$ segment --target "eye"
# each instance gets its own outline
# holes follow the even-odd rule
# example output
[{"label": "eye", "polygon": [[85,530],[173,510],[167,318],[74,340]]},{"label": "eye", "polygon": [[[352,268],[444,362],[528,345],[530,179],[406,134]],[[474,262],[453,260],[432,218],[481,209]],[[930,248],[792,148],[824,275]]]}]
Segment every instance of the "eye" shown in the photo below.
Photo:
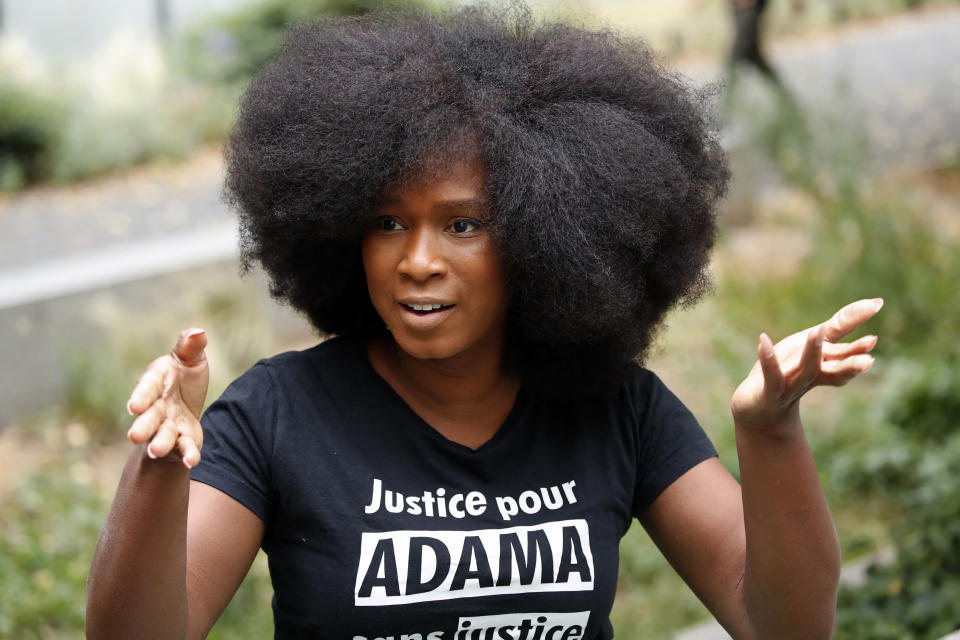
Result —
[{"label": "eye", "polygon": [[477,220],[468,218],[459,218],[452,223],[451,228],[455,234],[470,234],[478,231],[483,227],[483,223]]},{"label": "eye", "polygon": [[376,218],[373,225],[375,229],[383,231],[398,231],[404,228],[397,219],[391,216],[383,215]]}]

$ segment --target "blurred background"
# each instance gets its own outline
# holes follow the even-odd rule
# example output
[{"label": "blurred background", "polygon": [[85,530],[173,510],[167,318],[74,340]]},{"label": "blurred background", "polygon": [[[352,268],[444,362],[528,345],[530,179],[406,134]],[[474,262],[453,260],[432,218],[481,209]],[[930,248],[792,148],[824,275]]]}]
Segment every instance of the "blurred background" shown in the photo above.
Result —
[{"label": "blurred background", "polygon": [[[698,416],[733,473],[737,472],[728,396],[753,363],[757,334],[766,330],[775,339],[825,319],[837,308],[856,298],[883,296],[887,306],[866,330],[881,335],[875,368],[842,391],[818,389],[805,400],[805,422],[839,530],[845,562],[836,638],[877,640],[942,638],[960,624],[960,306],[960,2],[941,0],[539,0],[532,5],[538,14],[590,27],[609,25],[642,37],[696,86],[718,82],[715,110],[734,173],[713,266],[716,291],[698,306],[674,313],[647,365],[657,371]],[[214,371],[210,398],[259,358],[317,341],[304,320],[271,302],[259,273],[239,279],[233,218],[219,199],[222,171],[219,150],[243,87],[280,41],[288,24],[327,15],[369,11],[375,0],[0,0],[0,448],[0,638],[76,638],[82,636],[85,578],[98,532],[127,454],[125,401],[139,372],[188,326],[207,327]],[[622,576],[613,615],[618,638],[725,638],[637,525],[621,544]],[[272,638],[269,581],[262,556],[210,638]],[[408,0],[439,10],[438,0]]]}]

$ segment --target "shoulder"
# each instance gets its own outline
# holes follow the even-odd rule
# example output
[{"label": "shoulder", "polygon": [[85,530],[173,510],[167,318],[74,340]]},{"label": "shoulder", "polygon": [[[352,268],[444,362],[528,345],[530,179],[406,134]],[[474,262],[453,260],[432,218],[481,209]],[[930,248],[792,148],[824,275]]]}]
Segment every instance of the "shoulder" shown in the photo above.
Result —
[{"label": "shoulder", "polygon": [[618,404],[621,411],[627,412],[639,423],[647,422],[658,414],[670,413],[676,411],[686,411],[685,407],[679,399],[654,372],[635,363],[631,363],[627,369],[620,383],[607,397],[608,401]]},{"label": "shoulder", "polygon": [[668,421],[671,413],[688,412],[682,403],[653,371],[632,362],[619,376],[617,381],[598,392],[584,394],[544,396],[556,410],[572,415],[604,416],[606,420],[622,426],[632,433],[642,432]]},{"label": "shoulder", "polygon": [[283,373],[309,367],[320,367],[341,365],[358,361],[363,353],[364,344],[362,339],[354,336],[337,336],[325,340],[307,349],[282,352],[273,356],[259,360],[253,367],[264,367],[276,373]]},{"label": "shoulder", "polygon": [[286,351],[258,361],[238,379],[250,378],[262,380],[266,378],[283,387],[296,381],[321,380],[350,375],[359,370],[365,365],[364,341],[360,338],[348,336],[336,336],[323,341],[307,349]]},{"label": "shoulder", "polygon": [[304,350],[283,352],[270,357],[261,359],[230,383],[208,411],[228,406],[254,411],[274,410],[278,407],[299,398],[315,396],[344,386],[347,380],[354,380],[363,373],[363,342],[360,338],[334,337]]}]

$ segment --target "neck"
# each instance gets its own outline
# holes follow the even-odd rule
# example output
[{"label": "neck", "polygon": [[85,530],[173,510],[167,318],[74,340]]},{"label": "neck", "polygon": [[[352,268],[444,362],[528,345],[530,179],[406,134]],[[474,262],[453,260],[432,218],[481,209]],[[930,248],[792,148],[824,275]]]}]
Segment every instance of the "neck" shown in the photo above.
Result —
[{"label": "neck", "polygon": [[447,438],[473,448],[485,443],[500,427],[513,406],[520,383],[518,377],[502,372],[502,350],[488,350],[441,360],[414,358],[399,348],[390,337],[371,339],[368,343],[368,354],[373,367],[419,416]]}]

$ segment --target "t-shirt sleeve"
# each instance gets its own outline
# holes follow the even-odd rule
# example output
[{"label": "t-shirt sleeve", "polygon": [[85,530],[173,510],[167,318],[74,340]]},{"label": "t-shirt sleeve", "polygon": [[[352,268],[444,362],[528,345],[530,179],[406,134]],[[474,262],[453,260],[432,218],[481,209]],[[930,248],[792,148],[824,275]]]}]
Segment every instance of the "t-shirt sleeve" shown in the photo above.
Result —
[{"label": "t-shirt sleeve", "polygon": [[216,401],[209,406],[201,419],[204,435],[201,463],[191,471],[191,479],[205,483],[231,496],[266,521],[271,511],[271,481],[270,464],[277,414],[277,402],[269,365],[260,362],[232,383]]},{"label": "t-shirt sleeve", "polygon": [[644,370],[634,385],[636,418],[638,422],[637,452],[638,468],[633,508],[634,516],[638,515],[645,509],[671,484],[692,467],[711,457],[718,456],[715,448],[693,415],[656,375]]}]

